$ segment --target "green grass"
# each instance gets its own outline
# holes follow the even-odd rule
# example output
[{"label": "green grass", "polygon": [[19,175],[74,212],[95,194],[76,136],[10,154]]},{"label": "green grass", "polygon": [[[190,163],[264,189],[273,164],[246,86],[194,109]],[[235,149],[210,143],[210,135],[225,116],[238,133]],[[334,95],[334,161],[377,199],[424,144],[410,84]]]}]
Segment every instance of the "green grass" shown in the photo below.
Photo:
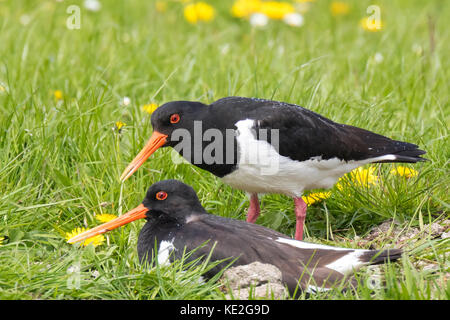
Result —
[{"label": "green grass", "polygon": [[[160,150],[123,185],[119,181],[120,174],[151,134],[150,116],[140,109],[143,104],[176,100],[194,100],[209,102],[232,95],[267,98],[299,104],[337,121],[365,128],[390,137],[419,144],[430,161],[410,166],[420,172],[418,177],[410,179],[389,175],[391,164],[378,165],[379,184],[370,188],[352,187],[341,192],[335,186],[329,199],[308,209],[306,240],[357,248],[357,237],[364,237],[372,227],[394,217],[405,230],[449,217],[449,93],[450,5],[445,1],[379,1],[384,27],[380,32],[368,32],[358,26],[371,1],[351,1],[351,12],[345,17],[330,16],[329,1],[316,1],[305,15],[305,26],[294,28],[273,20],[265,29],[252,29],[247,22],[230,17],[230,1],[211,1],[218,13],[213,22],[191,26],[184,20],[181,3],[170,2],[165,13],[157,13],[153,2],[136,0],[122,1],[103,1],[100,12],[85,11],[81,1],[71,1],[81,6],[81,30],[68,30],[66,26],[68,2],[5,0],[0,2],[0,86],[0,151],[0,234],[11,238],[0,246],[0,299],[223,299],[217,281],[197,284],[198,277],[211,265],[193,266],[183,260],[169,267],[143,267],[138,264],[136,247],[137,235],[144,222],[137,222],[110,233],[107,244],[96,247],[79,248],[65,243],[64,233],[76,227],[97,225],[93,213],[122,213],[140,203],[149,185],[159,180],[175,178],[193,186],[203,204],[211,213],[243,220],[249,204],[243,192],[232,189],[210,174],[190,165],[171,163],[171,150]],[[373,290],[362,284],[356,292],[341,293],[337,291],[312,297],[318,299],[449,299],[448,264],[449,241],[422,235],[405,246],[409,253],[401,261],[382,268],[386,283],[382,288]],[[292,236],[296,228],[292,200],[284,196],[269,195],[262,198],[262,214],[258,223]],[[80,267],[80,285],[78,289],[70,285],[73,265]],[[437,263],[435,272],[421,270],[418,261]],[[391,238],[377,246],[394,247],[397,239]],[[113,129],[116,121],[127,123],[120,133]],[[379,64],[372,60],[377,51],[385,58]],[[54,90],[63,91],[63,100],[55,101]],[[132,102],[127,107],[120,103],[126,95]],[[367,270],[357,273],[363,284]]]}]

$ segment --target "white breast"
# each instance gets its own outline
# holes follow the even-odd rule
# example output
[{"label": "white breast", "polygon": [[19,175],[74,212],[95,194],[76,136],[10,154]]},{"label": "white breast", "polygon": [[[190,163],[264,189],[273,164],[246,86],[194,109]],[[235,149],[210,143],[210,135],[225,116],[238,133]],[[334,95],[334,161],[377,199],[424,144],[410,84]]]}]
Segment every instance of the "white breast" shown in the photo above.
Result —
[{"label": "white breast", "polygon": [[170,254],[175,248],[173,244],[174,240],[174,238],[173,238],[169,241],[161,241],[158,251],[157,256],[158,260],[158,264],[162,266],[166,265],[170,265],[170,260],[169,258]]},{"label": "white breast", "polygon": [[331,188],[337,181],[341,177],[345,174],[362,165],[379,160],[387,160],[393,157],[392,155],[358,161],[346,161],[335,158],[324,160],[317,156],[305,161],[297,161],[281,155],[277,151],[272,145],[265,141],[257,140],[252,132],[255,120],[248,119],[239,121],[234,125],[237,127],[236,134],[238,153],[238,162],[236,170],[222,178],[224,182],[235,188],[243,190],[252,193],[275,193],[284,194],[293,197],[300,197],[305,190],[320,188]]}]

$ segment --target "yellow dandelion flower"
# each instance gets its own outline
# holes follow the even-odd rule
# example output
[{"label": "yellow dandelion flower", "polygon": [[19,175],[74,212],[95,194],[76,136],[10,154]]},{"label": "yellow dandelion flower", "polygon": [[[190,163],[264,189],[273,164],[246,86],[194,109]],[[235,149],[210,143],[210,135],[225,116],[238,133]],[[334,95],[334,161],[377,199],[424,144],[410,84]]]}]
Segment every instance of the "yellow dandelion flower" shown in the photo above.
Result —
[{"label": "yellow dandelion flower", "polygon": [[316,193],[312,193],[306,196],[302,196],[302,198],[308,206],[310,206],[316,203],[318,203],[325,199],[327,199],[331,196],[331,192],[318,192]]},{"label": "yellow dandelion flower", "polygon": [[142,110],[148,113],[148,114],[152,114],[159,106],[158,104],[154,103],[148,103],[150,104],[146,104],[142,106]]},{"label": "yellow dandelion flower", "polygon": [[190,23],[195,24],[200,21],[204,21],[206,22],[210,21],[214,18],[215,14],[215,8],[210,5],[204,2],[195,2],[197,3],[192,3],[187,5],[184,9],[184,16],[186,20]]},{"label": "yellow dandelion flower", "polygon": [[368,31],[375,32],[379,31],[383,28],[383,24],[381,20],[382,19],[375,19],[367,17],[364,18],[360,20],[360,24],[363,29]]},{"label": "yellow dandelion flower", "polygon": [[63,99],[63,92],[60,90],[57,90],[53,91],[53,93],[54,99],[58,101]]},{"label": "yellow dandelion flower", "polygon": [[370,167],[366,169],[359,167],[348,174],[344,177],[340,178],[336,185],[338,189],[342,191],[346,185],[353,184],[362,187],[369,187],[372,185],[376,185],[378,181],[378,177],[374,173],[377,167]]},{"label": "yellow dandelion flower", "polygon": [[113,214],[109,214],[105,213],[107,214],[98,214],[95,216],[96,220],[97,220],[102,223],[105,223],[117,218],[117,216]]},{"label": "yellow dandelion flower", "polygon": [[120,122],[122,121],[117,121],[115,124],[116,129],[120,132],[125,125],[126,127],[126,123]]},{"label": "yellow dandelion flower", "polygon": [[294,7],[291,3],[285,2],[273,1],[269,1],[267,2],[262,2],[259,12],[266,15],[267,16],[272,19],[279,19],[279,20],[283,19],[285,15],[296,12]]},{"label": "yellow dandelion flower", "polygon": [[391,174],[396,175],[402,176],[406,178],[410,178],[415,177],[418,175],[418,171],[415,170],[407,167],[401,166],[397,166],[390,171]]},{"label": "yellow dandelion flower", "polygon": [[155,3],[155,7],[157,12],[166,12],[167,8],[167,2],[165,1],[156,1]]},{"label": "yellow dandelion flower", "polygon": [[[94,246],[102,245],[106,238],[102,235],[96,235],[96,236],[89,238],[80,243],[84,246],[91,244]],[[68,240],[86,231],[87,231],[87,229],[83,227],[81,228],[76,228],[69,232],[66,232],[65,236],[66,240]]]},{"label": "yellow dandelion flower", "polygon": [[349,13],[350,9],[350,7],[348,3],[337,1],[333,1],[330,6],[330,10],[332,15],[335,16],[345,15]]},{"label": "yellow dandelion flower", "polygon": [[0,92],[5,92],[6,90],[6,88],[0,84]]},{"label": "yellow dandelion flower", "polygon": [[263,3],[259,0],[236,0],[232,6],[231,11],[232,16],[239,18],[245,18],[250,16],[250,15],[259,11],[261,7],[261,3]]},{"label": "yellow dandelion flower", "polygon": [[8,241],[9,237],[7,236],[0,236],[0,245],[2,245]]},{"label": "yellow dandelion flower", "polygon": [[369,187],[371,186],[369,185],[375,185],[377,182],[378,177],[374,174],[376,167],[370,167],[366,169],[360,167],[350,172],[350,176],[352,180],[355,184],[359,184],[360,186]]}]

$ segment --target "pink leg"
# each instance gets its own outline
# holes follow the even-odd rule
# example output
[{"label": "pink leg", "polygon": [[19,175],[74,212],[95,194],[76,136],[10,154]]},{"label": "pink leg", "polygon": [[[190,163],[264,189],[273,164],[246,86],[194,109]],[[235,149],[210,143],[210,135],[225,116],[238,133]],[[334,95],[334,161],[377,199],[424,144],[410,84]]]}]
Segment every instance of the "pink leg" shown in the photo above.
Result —
[{"label": "pink leg", "polygon": [[295,209],[296,221],[296,226],[295,239],[298,240],[303,240],[303,232],[306,215],[307,205],[301,197],[297,198],[294,198]]},{"label": "pink leg", "polygon": [[260,213],[260,208],[259,203],[258,196],[256,193],[252,193],[250,199],[250,204],[248,212],[246,221],[251,223],[255,223]]}]

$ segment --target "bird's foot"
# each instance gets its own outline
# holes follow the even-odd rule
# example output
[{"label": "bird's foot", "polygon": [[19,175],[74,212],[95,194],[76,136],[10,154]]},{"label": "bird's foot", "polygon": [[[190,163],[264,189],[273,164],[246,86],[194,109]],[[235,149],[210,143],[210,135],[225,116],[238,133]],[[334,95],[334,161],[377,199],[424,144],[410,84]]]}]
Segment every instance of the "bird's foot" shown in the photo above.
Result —
[{"label": "bird's foot", "polygon": [[254,194],[251,194],[250,200],[250,204],[248,212],[246,221],[251,223],[255,223],[260,213],[260,208],[259,203],[258,196],[255,192]]},{"label": "bird's foot", "polygon": [[303,240],[303,232],[306,215],[307,205],[304,200],[300,197],[296,198],[294,198],[295,209],[296,221],[296,226],[295,239],[298,240]]}]

